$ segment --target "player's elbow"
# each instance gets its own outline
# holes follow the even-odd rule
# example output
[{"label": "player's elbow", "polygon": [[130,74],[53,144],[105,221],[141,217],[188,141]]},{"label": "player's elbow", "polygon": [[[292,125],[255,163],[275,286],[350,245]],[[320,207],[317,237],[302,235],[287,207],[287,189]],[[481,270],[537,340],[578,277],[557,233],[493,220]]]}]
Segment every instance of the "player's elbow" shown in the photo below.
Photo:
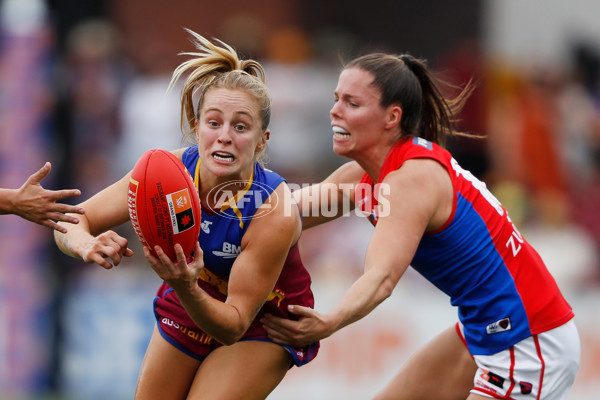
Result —
[{"label": "player's elbow", "polygon": [[228,331],[223,333],[217,340],[226,346],[232,345],[240,340],[246,331],[248,327],[244,328],[246,329],[241,328],[228,330]]},{"label": "player's elbow", "polygon": [[223,337],[218,339],[219,342],[226,346],[232,345],[233,344],[237,342],[241,337],[242,336],[230,335],[224,335]]},{"label": "player's elbow", "polygon": [[391,296],[401,276],[394,268],[388,267],[384,264],[381,264],[376,267],[371,268],[367,268],[366,276],[368,275],[372,285],[376,288],[375,291],[374,296],[378,303],[378,304]]},{"label": "player's elbow", "polygon": [[218,337],[214,338],[224,345],[231,345],[239,341],[247,331],[251,324],[252,320],[245,318],[240,315],[239,314],[235,321],[231,323],[224,329],[219,332]]},{"label": "player's elbow", "polygon": [[396,285],[397,281],[390,276],[388,274],[382,281],[379,288],[379,293],[382,301],[386,299],[391,296]]}]

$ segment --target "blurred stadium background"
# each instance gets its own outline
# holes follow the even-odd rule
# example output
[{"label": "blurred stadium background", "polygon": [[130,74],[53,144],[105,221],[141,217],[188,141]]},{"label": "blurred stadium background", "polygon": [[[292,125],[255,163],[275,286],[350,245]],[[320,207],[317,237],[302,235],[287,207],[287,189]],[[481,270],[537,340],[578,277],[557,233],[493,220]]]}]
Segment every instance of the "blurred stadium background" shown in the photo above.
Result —
[{"label": "blurred stadium background", "polygon": [[[480,177],[503,202],[523,234],[537,247],[575,310],[583,344],[581,371],[569,400],[596,400],[600,389],[600,195],[600,3],[595,0],[491,0],[423,1],[285,0],[177,0],[0,0],[0,187],[18,187],[48,159],[54,166],[46,188],[79,187],[85,199],[123,175],[147,148],[173,149],[181,146],[177,92],[165,93],[170,74],[181,60],[176,53],[192,50],[182,27],[223,40],[264,64],[274,101],[269,165],[297,185],[318,181],[344,161],[332,153],[329,114],[341,60],[371,50],[406,52],[425,59],[449,81],[463,85],[472,76],[480,85],[461,116],[461,129],[487,135],[486,140],[454,140],[449,146],[461,164]],[[137,255],[110,272],[69,258],[56,251],[50,230],[4,215],[0,220],[0,399],[85,399],[132,399],[140,363],[153,326],[152,301],[159,280],[146,265],[130,226],[119,228],[130,238]],[[308,366],[291,371],[269,400],[371,398],[418,346],[457,319],[447,299],[409,269],[392,297],[370,316],[323,341],[320,356]],[[304,232],[302,247],[304,259],[313,276],[317,310],[327,311],[360,273],[370,225],[356,216]]]}]

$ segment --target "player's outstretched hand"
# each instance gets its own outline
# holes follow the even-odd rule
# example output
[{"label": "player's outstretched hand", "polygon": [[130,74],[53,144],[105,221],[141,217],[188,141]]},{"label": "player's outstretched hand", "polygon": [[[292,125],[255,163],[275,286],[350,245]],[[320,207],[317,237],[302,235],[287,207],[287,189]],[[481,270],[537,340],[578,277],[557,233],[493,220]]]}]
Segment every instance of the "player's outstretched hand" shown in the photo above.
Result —
[{"label": "player's outstretched hand", "polygon": [[80,214],[84,214],[84,210],[82,207],[59,203],[57,201],[82,194],[79,189],[72,189],[58,190],[54,191],[45,189],[41,186],[41,181],[51,172],[51,164],[47,161],[42,168],[30,176],[24,184],[18,189],[10,191],[11,195],[8,201],[11,206],[8,212],[19,216],[25,219],[38,224],[49,227],[65,234],[68,229],[56,223],[60,221],[76,224],[79,222],[77,218],[66,213]]}]

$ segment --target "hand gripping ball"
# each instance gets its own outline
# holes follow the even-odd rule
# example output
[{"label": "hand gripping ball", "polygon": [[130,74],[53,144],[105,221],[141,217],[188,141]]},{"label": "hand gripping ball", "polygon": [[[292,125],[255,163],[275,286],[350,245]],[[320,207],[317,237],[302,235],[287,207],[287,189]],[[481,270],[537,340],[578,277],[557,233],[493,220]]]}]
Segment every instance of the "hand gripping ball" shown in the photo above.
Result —
[{"label": "hand gripping ball", "polygon": [[134,167],[129,183],[128,196],[128,206],[131,222],[136,233],[142,244],[154,253],[154,246],[159,245],[172,261],[176,259],[174,245],[179,242],[188,258],[196,247],[200,232],[201,213],[199,196],[192,177],[179,159],[169,152],[161,149],[152,149],[143,154]]}]

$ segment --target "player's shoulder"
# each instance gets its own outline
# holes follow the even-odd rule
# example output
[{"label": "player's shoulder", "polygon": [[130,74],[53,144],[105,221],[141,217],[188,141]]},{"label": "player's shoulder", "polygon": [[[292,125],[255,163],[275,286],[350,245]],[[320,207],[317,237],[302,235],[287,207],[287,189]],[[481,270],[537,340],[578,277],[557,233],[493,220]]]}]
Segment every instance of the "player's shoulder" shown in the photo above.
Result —
[{"label": "player's shoulder", "polygon": [[392,152],[394,154],[401,154],[408,157],[417,156],[435,157],[445,153],[445,150],[439,145],[427,139],[416,136],[410,136],[401,140],[393,147]]}]

